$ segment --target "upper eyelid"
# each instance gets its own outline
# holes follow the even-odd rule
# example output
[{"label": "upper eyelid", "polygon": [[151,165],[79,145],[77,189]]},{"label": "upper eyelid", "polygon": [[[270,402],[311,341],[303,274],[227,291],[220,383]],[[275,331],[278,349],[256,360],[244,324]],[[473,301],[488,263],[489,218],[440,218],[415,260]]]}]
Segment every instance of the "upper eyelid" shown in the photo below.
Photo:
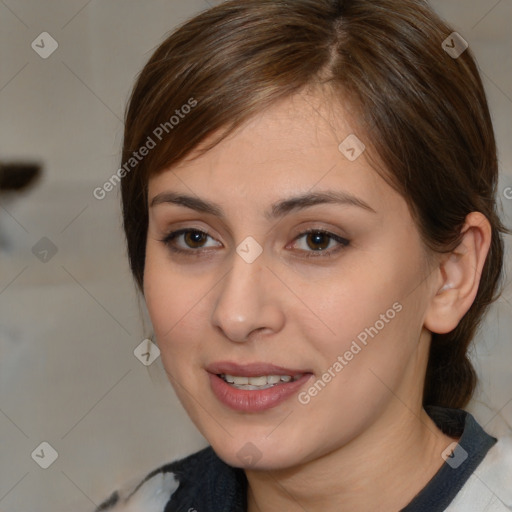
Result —
[{"label": "upper eyelid", "polygon": [[[334,226],[330,221],[322,220],[305,219],[300,221],[300,225],[291,229],[295,233],[294,236],[298,236],[308,231],[318,231],[327,233],[342,238],[348,238],[349,236],[346,230],[338,226]],[[168,223],[162,219],[162,227],[159,228],[160,221],[155,225],[156,230],[170,234],[180,230],[195,231],[200,231],[214,238],[217,238],[211,234],[209,227],[204,227],[200,225],[204,223],[200,220],[192,220],[192,219],[174,222],[171,223],[175,225],[171,228],[163,226]],[[225,232],[225,235],[229,238],[235,238],[230,228],[223,225],[220,230]],[[218,232],[218,228],[214,231]],[[318,226],[314,224],[320,224]]]}]

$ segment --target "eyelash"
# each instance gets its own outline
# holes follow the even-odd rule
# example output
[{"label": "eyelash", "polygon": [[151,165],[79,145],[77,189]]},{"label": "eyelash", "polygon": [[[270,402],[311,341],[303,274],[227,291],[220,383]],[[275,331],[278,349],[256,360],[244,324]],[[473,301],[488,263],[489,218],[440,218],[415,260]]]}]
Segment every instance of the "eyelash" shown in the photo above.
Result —
[{"label": "eyelash", "polygon": [[[337,248],[328,250],[308,251],[301,251],[304,253],[302,257],[308,258],[315,257],[329,257],[348,246],[351,241],[325,230],[312,228],[301,233],[293,240],[296,241],[310,234],[319,234],[327,236],[331,240],[333,240],[339,244]],[[172,252],[189,256],[200,256],[202,251],[201,248],[195,249],[181,249],[171,244],[175,239],[184,234],[191,233],[198,233],[211,238],[209,234],[199,229],[184,228],[170,233],[160,240],[165,246],[169,248]]]}]

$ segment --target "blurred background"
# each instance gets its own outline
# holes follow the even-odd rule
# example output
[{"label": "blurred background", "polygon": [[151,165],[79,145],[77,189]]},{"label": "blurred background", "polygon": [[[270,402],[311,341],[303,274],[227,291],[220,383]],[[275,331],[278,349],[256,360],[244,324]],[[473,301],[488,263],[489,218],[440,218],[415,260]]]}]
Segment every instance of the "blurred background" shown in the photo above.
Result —
[{"label": "blurred background", "polygon": [[[129,273],[121,227],[118,188],[97,200],[92,193],[115,173],[120,164],[124,109],[135,78],[156,47],[177,24],[218,2],[211,0],[111,0],[107,2],[96,0],[0,0],[0,512],[49,511],[91,511],[116,488],[141,478],[156,467],[205,446],[205,442],[183,412],[164,374],[159,357],[149,367],[143,364],[141,341],[151,334]],[[512,65],[512,0],[437,0],[430,3],[466,39],[479,62],[497,133],[501,171],[499,192],[506,224],[512,226]],[[496,434],[512,429],[512,293],[509,285],[493,307],[476,342],[473,356],[482,382],[470,409],[483,426]],[[507,236],[507,264],[510,277],[511,247]],[[25,164],[13,178],[12,165]]]}]

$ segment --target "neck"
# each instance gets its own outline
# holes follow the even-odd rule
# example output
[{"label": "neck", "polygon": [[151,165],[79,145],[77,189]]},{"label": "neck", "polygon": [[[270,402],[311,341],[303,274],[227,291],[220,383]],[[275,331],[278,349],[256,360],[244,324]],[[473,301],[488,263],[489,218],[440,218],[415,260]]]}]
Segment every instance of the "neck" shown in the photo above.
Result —
[{"label": "neck", "polygon": [[405,507],[436,473],[444,462],[440,454],[454,440],[441,432],[422,407],[413,412],[399,404],[374,426],[345,446],[294,468],[271,471],[246,471],[249,485],[248,500],[248,512],[267,512],[283,509],[292,512],[319,512],[344,511],[359,512],[370,510],[395,511]]}]

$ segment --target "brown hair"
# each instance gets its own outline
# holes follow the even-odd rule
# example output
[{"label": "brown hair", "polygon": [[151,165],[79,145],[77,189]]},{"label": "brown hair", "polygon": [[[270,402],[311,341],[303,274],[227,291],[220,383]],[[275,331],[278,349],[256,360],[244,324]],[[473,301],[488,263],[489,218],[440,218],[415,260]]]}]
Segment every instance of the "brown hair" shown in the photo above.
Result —
[{"label": "brown hair", "polygon": [[147,187],[149,176],[180,162],[211,135],[216,137],[202,152],[207,151],[256,113],[314,84],[328,87],[335,96],[349,98],[368,145],[384,161],[386,179],[406,200],[426,246],[436,252],[447,252],[458,246],[465,217],[474,210],[484,213],[492,227],[492,241],[476,299],[455,330],[447,334],[433,334],[424,390],[424,405],[463,407],[470,400],[476,384],[476,374],[467,356],[467,349],[489,304],[496,299],[503,265],[503,244],[501,233],[507,232],[497,215],[495,200],[498,173],[495,140],[483,85],[469,48],[456,58],[443,50],[442,43],[453,31],[422,0],[232,0],[203,12],[183,25],[160,45],[142,71],[134,87],[126,115],[122,162],[127,162],[141,146],[157,143],[122,179],[123,217],[131,269],[141,291],[143,283],[148,216]]}]

